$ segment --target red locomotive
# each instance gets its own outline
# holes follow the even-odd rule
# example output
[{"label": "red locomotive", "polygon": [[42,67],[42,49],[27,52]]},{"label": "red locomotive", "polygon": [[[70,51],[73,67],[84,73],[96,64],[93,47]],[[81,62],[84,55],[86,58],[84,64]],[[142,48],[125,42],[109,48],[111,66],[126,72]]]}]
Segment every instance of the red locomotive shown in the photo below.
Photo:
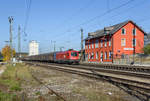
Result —
[{"label": "red locomotive", "polygon": [[78,63],[79,61],[79,52],[74,50],[69,50],[67,51],[62,52],[58,52],[56,53],[56,57],[55,61],[61,63]]},{"label": "red locomotive", "polygon": [[49,53],[37,55],[31,56],[29,56],[23,59],[23,60],[28,61],[40,61],[43,62],[41,61],[46,62],[50,62],[65,63],[71,64],[74,63],[79,63],[79,51],[77,51],[70,49],[70,50],[58,52]]}]

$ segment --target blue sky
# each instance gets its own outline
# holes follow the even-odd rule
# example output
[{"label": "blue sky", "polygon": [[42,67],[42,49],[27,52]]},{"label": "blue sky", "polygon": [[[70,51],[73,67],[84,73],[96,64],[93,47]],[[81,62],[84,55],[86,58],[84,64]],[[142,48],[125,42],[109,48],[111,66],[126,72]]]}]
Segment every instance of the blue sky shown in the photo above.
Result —
[{"label": "blue sky", "polygon": [[[17,41],[18,25],[20,25],[22,29],[21,38],[21,46],[22,44],[21,50],[28,53],[28,44],[30,40],[35,40],[39,42],[40,48],[40,52],[43,53],[53,51],[53,42],[56,41],[56,50],[59,50],[60,47],[64,47],[64,51],[65,50],[72,48],[79,50],[80,48],[80,28],[84,28],[84,38],[87,37],[88,32],[92,32],[103,28],[107,26],[113,25],[127,20],[132,20],[144,29],[145,32],[150,32],[150,12],[149,14],[150,6],[150,0],[32,0],[30,12],[26,30],[27,36],[25,36],[23,32],[24,30],[26,16],[27,6],[27,2],[31,0],[0,0],[0,36],[1,34],[0,41],[0,49],[6,45],[5,41],[9,39],[9,27],[8,16],[14,16],[13,29],[13,47],[17,49]],[[126,5],[114,10],[117,7],[128,2],[128,1],[132,1]],[[108,11],[112,11],[104,15],[103,14]],[[89,22],[89,20],[95,18],[95,19]]]}]

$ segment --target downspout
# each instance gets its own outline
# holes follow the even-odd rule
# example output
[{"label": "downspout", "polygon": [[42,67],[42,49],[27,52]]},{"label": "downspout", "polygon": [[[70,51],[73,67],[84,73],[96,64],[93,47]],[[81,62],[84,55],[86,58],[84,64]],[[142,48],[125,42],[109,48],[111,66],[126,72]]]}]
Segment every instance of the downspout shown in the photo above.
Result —
[{"label": "downspout", "polygon": [[112,35],[112,63],[114,63],[114,54],[113,50],[114,46],[113,43],[114,45],[113,38],[113,33]]},{"label": "downspout", "polygon": [[[133,65],[135,61],[135,53],[136,41],[135,36],[136,32],[135,34],[136,29],[134,24],[134,34],[132,29],[133,38],[132,42],[133,48]],[[134,41],[134,46],[133,43],[133,39]]]}]

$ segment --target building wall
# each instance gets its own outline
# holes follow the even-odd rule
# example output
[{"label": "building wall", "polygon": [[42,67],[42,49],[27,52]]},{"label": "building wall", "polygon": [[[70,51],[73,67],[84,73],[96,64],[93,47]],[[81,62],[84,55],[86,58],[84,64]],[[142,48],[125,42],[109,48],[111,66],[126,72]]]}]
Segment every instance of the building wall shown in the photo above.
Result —
[{"label": "building wall", "polygon": [[[104,37],[106,38],[102,37],[98,38],[89,40],[90,41],[86,41],[85,50],[85,55],[87,55],[88,61],[91,62],[95,61],[96,62],[100,62],[98,61],[103,62],[110,62],[112,61],[111,57],[113,57],[109,55],[110,53],[108,52],[112,52],[112,38],[108,36]],[[106,47],[105,44],[105,39],[107,39],[106,43]],[[107,53],[106,59],[105,57],[105,53]],[[98,46],[96,44],[97,42]],[[111,45],[108,44],[111,43]],[[100,41],[102,40],[103,42]],[[101,44],[102,42],[102,46]]]},{"label": "building wall", "polygon": [[29,56],[34,55],[38,55],[39,53],[39,44],[35,41],[31,41],[29,44]]},{"label": "building wall", "polygon": [[[112,62],[112,51],[113,53],[113,58],[116,58],[116,55],[120,56],[124,54],[125,55],[131,55],[135,52],[136,53],[143,53],[142,49],[144,46],[144,33],[137,27],[132,23],[130,22],[123,27],[125,30],[125,35],[122,35],[122,28],[114,33],[113,36],[109,37],[111,36],[105,36],[93,39],[87,40],[85,42],[85,55],[87,59],[85,60],[88,60],[90,62]],[[122,39],[125,38],[125,46],[122,46],[121,43],[121,39]],[[132,43],[132,39],[136,38],[134,39],[136,39],[136,46],[134,47]],[[136,35],[134,36],[132,33],[132,31],[135,27],[136,31]],[[105,39],[107,39],[107,45],[105,48]],[[111,46],[109,46],[109,38],[111,41]],[[107,53],[107,57],[105,60],[105,51]],[[96,42],[97,39],[98,41],[98,47],[96,47],[97,40]],[[101,40],[103,40],[102,48],[101,46]],[[96,55],[96,54],[98,51],[98,59]],[[102,59],[101,57],[101,53],[103,53]],[[111,56],[109,55],[110,53],[111,51]],[[113,48],[113,52],[112,50]]]},{"label": "building wall", "polygon": [[[144,46],[144,34],[140,29],[130,22],[128,24],[123,27],[125,29],[125,33],[123,36],[122,32],[122,28],[119,30],[113,35],[113,40],[114,38],[113,43],[114,47],[113,49],[114,55],[119,54],[117,55],[125,54],[130,55],[134,53],[134,52],[137,53],[143,53],[142,49]],[[125,39],[125,46],[121,46],[121,39],[125,38],[123,39]],[[132,41],[135,37],[136,41],[136,46],[134,47],[132,43]],[[132,33],[132,31],[135,27],[136,31],[136,35],[134,36]]]}]

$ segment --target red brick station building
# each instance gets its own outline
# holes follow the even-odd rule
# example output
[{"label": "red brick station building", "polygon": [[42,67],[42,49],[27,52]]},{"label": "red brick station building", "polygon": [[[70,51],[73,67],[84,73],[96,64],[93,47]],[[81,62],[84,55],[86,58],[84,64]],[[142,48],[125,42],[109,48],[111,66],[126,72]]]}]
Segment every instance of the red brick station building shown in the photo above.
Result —
[{"label": "red brick station building", "polygon": [[113,62],[114,59],[118,56],[127,55],[131,55],[136,54],[143,53],[142,49],[144,46],[144,35],[146,35],[146,34],[140,27],[136,25],[133,21],[129,20],[112,26],[106,27],[104,29],[98,30],[95,32],[88,33],[88,37],[85,40],[85,55],[86,59],[90,62]]}]

